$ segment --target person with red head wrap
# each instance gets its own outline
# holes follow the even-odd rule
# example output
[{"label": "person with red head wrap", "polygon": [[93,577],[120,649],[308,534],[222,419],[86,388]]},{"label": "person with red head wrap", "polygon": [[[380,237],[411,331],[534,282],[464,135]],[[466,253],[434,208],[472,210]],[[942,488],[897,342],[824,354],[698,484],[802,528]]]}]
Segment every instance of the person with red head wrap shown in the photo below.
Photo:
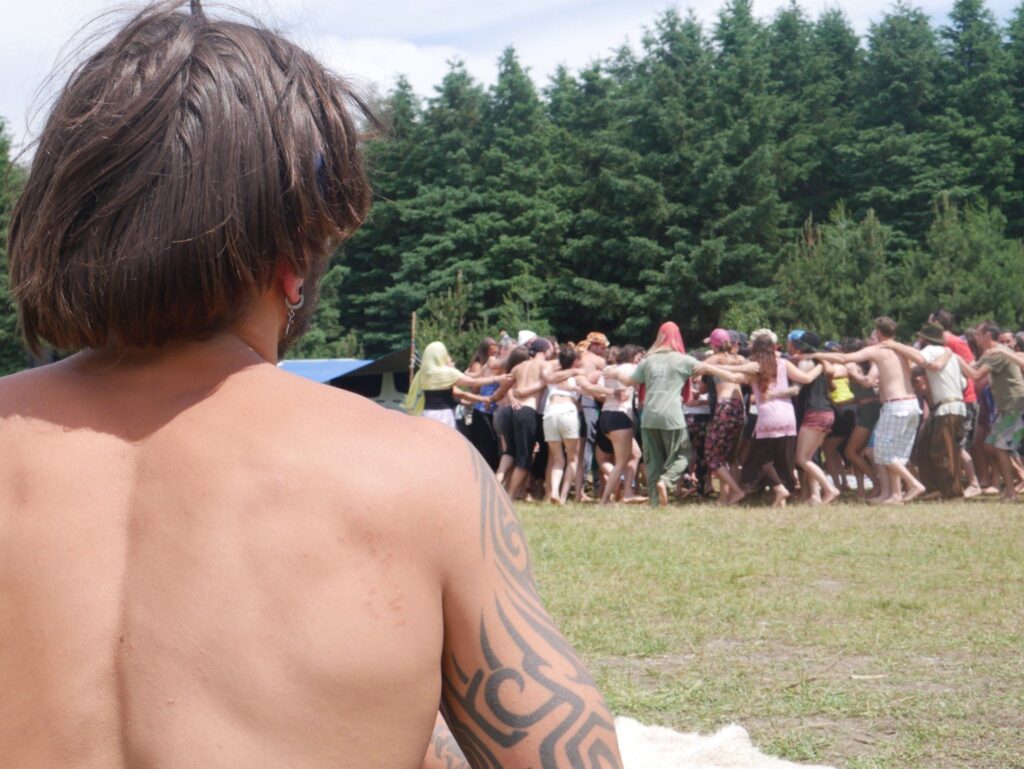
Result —
[{"label": "person with red head wrap", "polygon": [[649,487],[658,494],[650,493],[651,505],[668,504],[668,489],[672,487],[689,465],[690,443],[682,408],[682,393],[691,376],[708,374],[736,382],[743,381],[744,366],[726,367],[705,364],[686,354],[683,339],[678,326],[672,322],[666,322],[660,327],[654,343],[625,384],[639,384],[645,387],[644,407],[641,419],[641,433]]}]

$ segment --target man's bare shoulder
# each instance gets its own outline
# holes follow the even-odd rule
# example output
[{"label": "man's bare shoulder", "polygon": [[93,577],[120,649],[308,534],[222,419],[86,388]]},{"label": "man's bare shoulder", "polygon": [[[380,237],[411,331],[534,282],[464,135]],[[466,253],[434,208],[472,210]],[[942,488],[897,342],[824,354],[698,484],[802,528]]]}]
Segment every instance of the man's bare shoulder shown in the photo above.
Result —
[{"label": "man's bare shoulder", "polygon": [[291,404],[291,415],[302,422],[304,430],[323,439],[341,441],[359,446],[369,459],[374,452],[385,452],[389,460],[412,470],[421,466],[429,467],[433,472],[445,472],[453,446],[460,450],[465,441],[457,432],[432,420],[386,408],[362,396],[334,387],[315,383],[278,370],[260,372],[274,383],[274,390]]}]

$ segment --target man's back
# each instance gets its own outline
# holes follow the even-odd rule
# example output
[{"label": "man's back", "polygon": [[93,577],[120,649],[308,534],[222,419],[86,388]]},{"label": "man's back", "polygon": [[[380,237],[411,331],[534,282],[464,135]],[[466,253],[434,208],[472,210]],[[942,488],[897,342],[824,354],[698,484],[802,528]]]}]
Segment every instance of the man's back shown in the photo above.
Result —
[{"label": "man's back", "polygon": [[[208,351],[186,381],[170,355],[164,366],[113,365],[89,354],[0,382],[0,641],[0,738],[6,767],[67,767],[404,767],[418,766],[440,697],[439,661],[442,645],[441,581],[429,539],[439,533],[430,520],[428,494],[410,509],[401,503],[421,480],[414,464],[418,425],[356,398],[284,374],[244,349]],[[407,450],[395,447],[395,430],[405,431]]]},{"label": "man's back", "polygon": [[[528,360],[518,365],[512,372],[515,382],[515,390],[519,392],[534,388],[542,379],[547,362],[543,355],[535,355]],[[535,409],[538,407],[540,399],[539,392],[531,392],[520,397],[521,404]]]}]

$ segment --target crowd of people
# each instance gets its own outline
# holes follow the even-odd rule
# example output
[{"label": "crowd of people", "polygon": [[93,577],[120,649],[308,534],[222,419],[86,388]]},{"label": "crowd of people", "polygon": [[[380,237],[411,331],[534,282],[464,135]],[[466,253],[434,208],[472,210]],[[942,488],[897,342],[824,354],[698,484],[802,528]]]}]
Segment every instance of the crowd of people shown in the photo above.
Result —
[{"label": "crowd of people", "polygon": [[560,503],[585,501],[668,504],[671,497],[714,498],[729,505],[764,493],[777,508],[796,498],[814,506],[832,503],[845,492],[873,503],[900,504],[915,500],[996,495],[1011,501],[1024,489],[1024,465],[1019,454],[1024,434],[1024,337],[989,321],[955,334],[953,315],[940,309],[916,332],[912,345],[897,341],[897,325],[890,317],[877,317],[867,339],[824,340],[812,331],[796,329],[781,339],[767,328],[748,335],[718,327],[697,352],[688,355],[678,325],[666,321],[648,350],[631,344],[612,346],[604,333],[593,331],[577,344],[527,332],[484,339],[464,372],[454,366],[442,341],[428,344],[406,401],[407,410],[461,430],[485,458],[514,499]]}]

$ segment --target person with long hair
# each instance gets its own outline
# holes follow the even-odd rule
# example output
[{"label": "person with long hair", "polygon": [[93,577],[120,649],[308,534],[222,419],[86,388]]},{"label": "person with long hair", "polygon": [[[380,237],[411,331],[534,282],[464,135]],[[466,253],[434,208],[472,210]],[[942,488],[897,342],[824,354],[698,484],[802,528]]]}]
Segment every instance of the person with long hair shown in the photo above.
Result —
[{"label": "person with long hair", "polygon": [[829,390],[828,379],[822,373],[827,373],[829,364],[805,362],[803,356],[816,353],[820,344],[818,335],[808,331],[804,331],[790,341],[790,348],[801,371],[818,371],[811,381],[806,383],[801,393],[804,399],[803,419],[798,429],[796,449],[796,463],[807,482],[807,500],[813,505],[828,504],[838,498],[840,492],[817,463],[816,459],[834,423],[835,415],[828,394]]},{"label": "person with long hair", "polygon": [[612,372],[624,385],[645,385],[645,396],[641,424],[643,456],[646,465],[651,505],[668,505],[668,489],[673,487],[688,466],[690,447],[682,405],[684,388],[692,376],[708,373],[732,381],[743,381],[743,372],[752,370],[746,365],[728,368],[700,362],[685,353],[685,346],[678,326],[672,322],[666,322],[660,327],[654,343],[647,354],[632,373]]},{"label": "person with long hair", "polygon": [[759,491],[768,486],[774,492],[773,507],[784,507],[795,488],[794,480],[797,432],[796,415],[792,400],[799,388],[790,383],[809,384],[823,372],[820,364],[810,371],[804,371],[778,354],[775,343],[769,334],[755,334],[751,341],[751,362],[757,370],[749,379],[758,415],[754,435],[741,475],[741,482],[747,492]]},{"label": "person with long hair", "polygon": [[604,435],[612,449],[613,463],[604,481],[600,502],[606,505],[615,501],[621,489],[622,501],[629,503],[647,500],[633,493],[633,485],[641,455],[640,449],[635,437],[634,408],[634,387],[622,383],[618,377],[627,378],[637,369],[635,361],[643,351],[635,345],[626,345],[620,348],[612,348],[616,353],[605,370],[600,385],[603,389],[604,398],[599,421],[600,433]]},{"label": "person with long hair", "polygon": [[[545,371],[543,377],[546,383],[545,406],[542,421],[544,438],[548,446],[546,482],[546,496],[549,502],[556,504],[565,504],[570,489],[576,477],[580,438],[579,404],[581,392],[573,375],[559,381],[554,372]],[[561,346],[558,356],[558,373],[582,372],[576,368],[578,356],[574,345]]]},{"label": "person with long hair", "polygon": [[[580,659],[547,613],[530,571],[531,558],[515,510],[477,451],[448,427],[381,408],[361,396],[295,376],[277,365],[316,311],[316,287],[337,247],[364,223],[373,197],[361,154],[378,123],[359,93],[296,44],[237,13],[208,17],[199,0],[169,0],[138,7],[90,49],[55,98],[10,221],[10,286],[28,347],[66,350],[63,360],[0,379],[0,681],[3,685],[0,748],[3,767],[22,769],[105,767],[417,767],[438,757],[482,767],[577,766],[579,754],[608,768],[621,766],[612,716]],[[408,409],[423,414],[429,393],[485,383],[457,371],[441,344],[428,349]]]}]

